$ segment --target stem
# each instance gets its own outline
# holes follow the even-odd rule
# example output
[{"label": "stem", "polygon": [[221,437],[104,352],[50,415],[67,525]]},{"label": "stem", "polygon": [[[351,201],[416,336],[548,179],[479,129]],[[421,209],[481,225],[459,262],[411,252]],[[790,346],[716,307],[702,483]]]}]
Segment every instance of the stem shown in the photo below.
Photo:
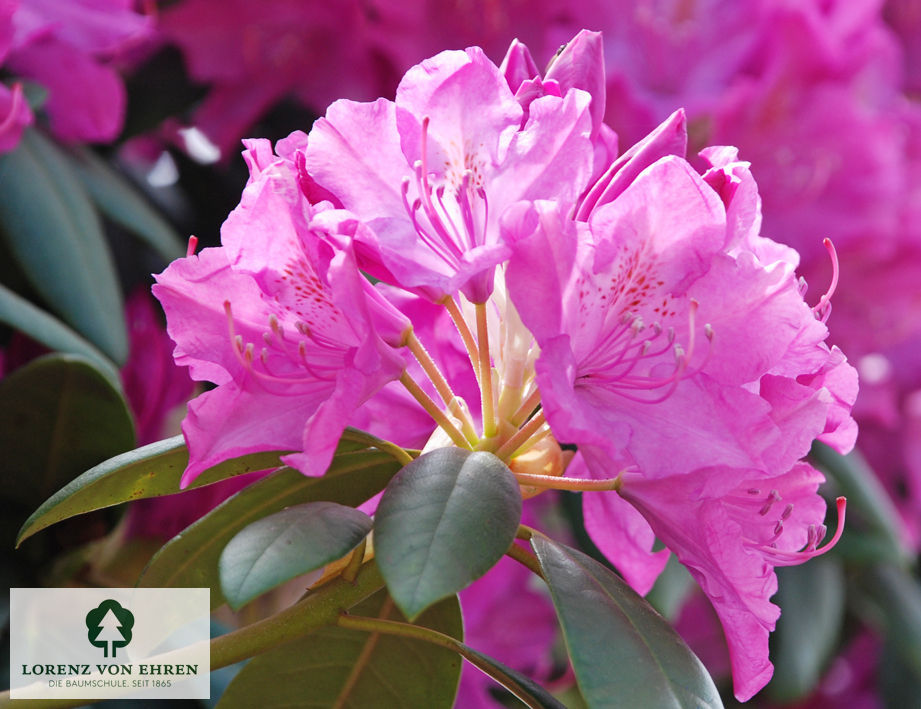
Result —
[{"label": "stem", "polygon": [[376,448],[381,451],[389,454],[399,462],[405,465],[413,461],[418,455],[418,451],[413,455],[401,447],[389,441],[384,440],[363,431],[359,431],[355,429],[346,428],[343,432],[340,440],[356,441]]},{"label": "stem", "polygon": [[516,412],[509,419],[510,423],[517,427],[524,423],[541,402],[541,397],[539,389],[535,388],[534,390],[520,406]]},{"label": "stem", "polygon": [[448,417],[408,374],[404,371],[399,380],[409,392],[447,434],[459,448],[471,449],[471,445]]},{"label": "stem", "polygon": [[548,489],[579,491],[618,491],[623,483],[619,474],[616,478],[598,480],[592,479],[571,478],[522,473],[513,473],[520,484]]},{"label": "stem", "polygon": [[496,456],[507,462],[534,434],[538,433],[540,427],[544,425],[546,421],[543,411],[541,411],[529,421],[518,431],[502,444],[502,445],[495,453]]},{"label": "stem", "polygon": [[[368,638],[345,683],[340,691],[333,709],[341,709],[347,700],[348,696],[356,684],[365,668],[369,658],[377,644],[380,637],[380,633],[374,632]],[[391,612],[394,608],[394,601],[388,596],[385,601],[378,616],[378,619],[385,619]]]},{"label": "stem", "polygon": [[514,559],[523,565],[535,574],[546,581],[544,575],[537,557],[513,542],[510,547],[506,552],[506,555]]},{"label": "stem", "polygon": [[433,359],[413,331],[410,330],[407,341],[407,346],[429,377],[445,404],[450,406],[455,398],[455,394],[451,389],[449,384]]},{"label": "stem", "polygon": [[340,577],[316,589],[292,606],[270,617],[211,640],[211,669],[215,670],[235,663],[300,638],[321,627],[336,624],[339,613],[363,600],[384,586],[384,581],[375,562],[368,562],[362,566],[352,583]]},{"label": "stem", "polygon": [[453,298],[449,297],[443,302],[458,331],[463,341],[478,381],[480,377],[478,362],[479,361],[476,341],[459,307]]},{"label": "stem", "polygon": [[529,526],[520,523],[518,529],[516,533],[516,538],[526,541],[530,541],[534,534],[540,534],[540,532],[536,530]]},{"label": "stem", "polygon": [[529,707],[533,709],[541,709],[545,706],[539,702],[511,676],[504,672],[501,667],[488,662],[486,658],[453,637],[425,627],[403,622],[342,614],[338,620],[338,625],[344,628],[409,638],[433,644],[459,654],[472,664],[504,686]]},{"label": "stem", "polygon": [[495,406],[492,383],[492,368],[490,358],[486,303],[479,303],[475,305],[476,311],[478,351],[478,358],[480,369],[480,383],[482,406],[483,430],[484,438],[491,438],[496,435],[498,429],[495,412]]},{"label": "stem", "polygon": [[368,540],[367,535],[353,551],[341,573],[342,578],[351,583],[354,581],[363,563]]},{"label": "stem", "polygon": [[408,347],[430,379],[447,407],[460,418],[464,435],[471,444],[475,443],[478,439],[472,423],[463,407],[457,403],[458,399],[434,360],[414,333],[410,331],[407,343]]}]

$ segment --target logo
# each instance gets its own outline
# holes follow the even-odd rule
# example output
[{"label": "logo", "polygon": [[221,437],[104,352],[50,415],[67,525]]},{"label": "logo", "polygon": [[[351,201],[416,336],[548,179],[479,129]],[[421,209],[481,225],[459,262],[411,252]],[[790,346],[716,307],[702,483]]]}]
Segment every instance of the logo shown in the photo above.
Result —
[{"label": "logo", "polygon": [[102,699],[189,699],[210,697],[210,593],[208,588],[10,588],[10,699],[81,700],[86,703]]},{"label": "logo", "polygon": [[132,638],[132,629],[134,625],[134,616],[132,612],[113,599],[106,599],[87,613],[85,620],[88,631],[87,636],[89,641],[92,645],[103,649],[105,658],[115,658],[117,648],[128,646]]}]

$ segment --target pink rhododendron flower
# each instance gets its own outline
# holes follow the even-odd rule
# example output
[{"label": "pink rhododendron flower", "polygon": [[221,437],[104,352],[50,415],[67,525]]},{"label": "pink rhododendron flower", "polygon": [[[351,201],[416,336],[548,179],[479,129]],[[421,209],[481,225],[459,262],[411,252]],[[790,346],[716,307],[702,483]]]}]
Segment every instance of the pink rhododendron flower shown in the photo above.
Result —
[{"label": "pink rhododendron flower", "polygon": [[[759,236],[758,200],[751,176],[730,150],[707,153],[717,165],[703,179],[679,157],[667,156],[654,161],[609,202],[591,210],[588,223],[566,222],[552,205],[538,203],[507,218],[504,225],[515,234],[515,252],[507,272],[511,296],[542,351],[535,368],[544,415],[557,439],[578,444],[590,476],[603,479],[622,469],[618,496],[585,493],[586,527],[597,543],[641,593],[648,591],[666,561],[667,552],[650,553],[656,535],[692,570],[721,615],[731,649],[737,697],[748,698],[771,677],[766,641],[779,612],[768,600],[776,588],[772,566],[803,561],[815,544],[825,505],[815,491],[821,475],[798,463],[817,436],[844,451],[852,447],[857,430],[847,413],[856,396],[856,375],[838,352],[823,345],[828,331],[804,301],[794,273],[795,254]],[[801,516],[782,522],[758,514],[768,503],[750,504],[742,535],[735,531],[733,514],[749,481],[758,478]],[[668,497],[676,489],[687,516],[683,523]],[[813,476],[807,484],[784,483],[804,468]],[[789,555],[769,551],[781,539]],[[700,547],[700,539],[713,539],[709,551]],[[802,557],[791,553],[806,545]]]},{"label": "pink rhododendron flower", "polygon": [[[192,458],[186,480],[219,460],[254,450],[291,449],[285,460],[311,475],[323,472],[344,426],[358,422],[402,442],[490,451],[508,464],[526,497],[551,488],[583,490],[588,533],[635,587],[647,592],[672,550],[690,570],[714,605],[729,643],[736,696],[747,700],[771,677],[767,640],[777,618],[775,566],[800,563],[821,552],[825,504],[816,492],[823,476],[802,461],[815,438],[846,452],[857,434],[849,411],[856,395],[856,375],[839,350],[826,346],[830,292],[807,306],[795,251],[761,236],[760,194],[748,166],[733,148],[717,147],[700,153],[701,174],[685,159],[686,121],[680,110],[621,156],[602,116],[599,37],[583,32],[542,76],[524,46],[513,45],[500,71],[478,48],[444,52],[409,70],[392,101],[334,103],[306,137],[297,133],[270,153],[267,142],[248,142],[249,184],[222,231],[222,246],[179,261],[157,278],[179,362],[219,386],[193,402],[184,427]],[[386,284],[371,287],[356,265]],[[656,536],[668,549],[651,553]]]},{"label": "pink rhododendron flower", "polygon": [[378,328],[390,338],[398,337],[408,324],[396,311],[388,308],[359,273],[348,250],[333,251],[311,224],[323,207],[312,207],[299,188],[294,163],[282,157],[262,166],[256,157],[263,144],[250,153],[252,176],[241,203],[222,228],[223,246],[174,262],[158,279],[154,291],[167,312],[169,333],[177,343],[176,363],[189,366],[193,378],[215,381],[219,386],[193,400],[183,427],[190,449],[190,463],[183,480],[186,484],[201,471],[222,460],[256,450],[289,450],[285,461],[311,475],[323,473],[352,412],[387,381],[398,377],[403,368],[401,358],[381,339]]},{"label": "pink rhododendron flower", "polygon": [[355,238],[362,264],[371,274],[436,301],[461,290],[472,302],[484,302],[491,292],[494,266],[508,258],[509,250],[499,237],[498,219],[506,206],[520,199],[553,199],[565,204],[574,202],[588,177],[591,164],[589,96],[575,89],[562,98],[547,95],[530,103],[528,120],[522,128],[522,110],[496,66],[476,47],[463,52],[445,52],[411,69],[399,85],[395,103],[382,99],[368,105],[338,100],[314,126],[307,151],[307,169],[319,185],[336,195],[343,205],[371,228]]},{"label": "pink rhododendron flower", "polygon": [[[48,90],[48,97],[43,109],[47,112],[52,132],[63,141],[111,141],[119,134],[123,123],[126,99],[123,83],[111,64],[118,54],[148,37],[151,29],[151,19],[136,12],[128,0],[20,0],[12,17],[13,31],[11,48],[3,64],[13,73],[38,83]],[[20,116],[19,123],[28,119]]]}]

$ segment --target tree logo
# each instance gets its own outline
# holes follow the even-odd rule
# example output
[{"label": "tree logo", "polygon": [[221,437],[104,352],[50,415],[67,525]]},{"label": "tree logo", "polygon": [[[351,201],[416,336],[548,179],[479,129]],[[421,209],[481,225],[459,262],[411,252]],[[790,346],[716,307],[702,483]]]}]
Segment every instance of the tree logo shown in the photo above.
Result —
[{"label": "tree logo", "polygon": [[132,638],[132,630],[134,623],[134,615],[116,601],[112,599],[106,599],[88,613],[85,620],[88,631],[88,640],[94,646],[103,648],[105,657],[115,657],[117,648],[127,646]]}]

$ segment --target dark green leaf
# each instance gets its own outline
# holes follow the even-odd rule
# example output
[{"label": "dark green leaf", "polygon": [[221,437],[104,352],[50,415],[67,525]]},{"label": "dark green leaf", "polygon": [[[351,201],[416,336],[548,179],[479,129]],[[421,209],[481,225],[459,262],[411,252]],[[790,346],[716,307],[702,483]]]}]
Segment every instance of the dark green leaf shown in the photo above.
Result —
[{"label": "dark green leaf", "polygon": [[400,467],[389,454],[378,451],[361,451],[337,455],[326,475],[318,478],[309,478],[292,469],[284,468],[240,491],[168,542],[154,557],[139,581],[139,585],[150,587],[210,587],[212,607],[220,606],[224,601],[219,582],[218,564],[221,552],[231,538],[252,522],[292,505],[317,501],[331,501],[351,506],[361,503],[381,490]]},{"label": "dark green leaf", "polygon": [[[188,452],[182,436],[177,436],[121,454],[103,462],[74,479],[48,499],[30,516],[19,532],[17,544],[44,528],[70,517],[130,501],[178,493],[181,476],[188,463]],[[190,484],[189,489],[200,487],[234,476],[276,467],[283,452],[267,451],[248,455],[221,463],[205,471]]]},{"label": "dark green leaf", "polygon": [[768,688],[772,698],[782,703],[789,703],[806,695],[814,689],[835,649],[844,619],[844,575],[840,560],[823,556],[800,566],[776,569],[779,579],[779,591],[774,600],[781,608],[782,613],[771,639],[772,649],[771,656],[775,666],[774,676]]},{"label": "dark green leaf", "polygon": [[857,578],[857,608],[871,626],[875,626],[904,664],[915,675],[915,680],[921,682],[921,582],[908,572],[896,566],[882,564],[863,571]]},{"label": "dark green leaf", "polygon": [[185,255],[185,248],[179,236],[173,228],[134,187],[129,181],[88,149],[82,149],[73,163],[82,183],[103,214],[143,240],[168,262]]},{"label": "dark green leaf", "polygon": [[371,530],[372,520],[360,510],[330,502],[313,502],[294,506],[263,518],[249,525],[232,538],[220,555],[219,568],[222,591],[230,606],[236,610],[257,596],[295,577],[317,569],[342,557],[356,546]]},{"label": "dark green leaf", "polygon": [[868,524],[879,541],[885,541],[890,547],[885,557],[908,560],[910,555],[903,545],[896,521],[899,517],[890,498],[880,484],[879,479],[856,451],[844,457],[826,445],[816,442],[813,446],[810,454],[818,464],[838,486],[841,495],[847,497],[849,515],[855,515]]},{"label": "dark green leaf", "polygon": [[582,694],[590,707],[667,707],[697,709],[722,706],[719,694],[706,669],[671,626],[621,579],[607,568],[580,552],[554,542],[541,535],[534,535],[532,544],[548,582]]},{"label": "dark green leaf", "polygon": [[[461,658],[449,650],[412,639],[328,626],[300,640],[292,642],[258,656],[249,662],[229,686],[218,706],[222,709],[245,708],[318,707],[372,707],[379,709],[449,708],[453,704],[461,667]],[[449,598],[432,607],[418,618],[418,624],[456,638],[462,637],[462,621],[457,598]],[[384,590],[350,609],[350,613],[384,619],[406,621]]]},{"label": "dark green leaf", "polygon": [[465,451],[457,448],[442,448],[423,455],[405,467],[387,487],[375,514],[375,555],[392,596],[405,615],[412,619],[431,604],[457,592],[488,571],[503,555],[513,541],[519,524],[522,502],[518,484],[507,466],[490,453]]},{"label": "dark green leaf", "polygon": [[114,386],[121,388],[118,371],[113,362],[93,345],[55,318],[4,286],[0,283],[0,321],[21,332],[51,349],[83,356],[93,361],[97,368],[106,374]]},{"label": "dark green leaf", "polygon": [[33,130],[27,130],[17,149],[0,157],[0,227],[12,253],[33,286],[56,312],[119,364],[127,358],[128,346],[122,302],[114,264],[106,244],[100,223],[87,194],[80,184],[67,160],[56,147]]},{"label": "dark green leaf", "polygon": [[55,354],[40,358],[18,369],[0,382],[0,448],[3,452],[3,474],[0,478],[0,490],[3,496],[32,507],[88,467],[134,445],[134,431],[132,417],[121,394],[91,360],[75,355]]},{"label": "dark green leaf", "polygon": [[[31,515],[19,532],[17,544],[39,531],[55,523],[77,515],[135,500],[174,494],[180,491],[179,485],[181,477],[188,463],[188,452],[181,435],[124,453],[102,463],[81,475],[56,493]],[[278,467],[284,451],[265,451],[244,456],[223,462],[201,473],[187,488],[192,489],[251,472]],[[367,446],[369,439],[383,446],[391,445],[354,429],[346,429],[337,448],[337,454],[356,451]]]}]

